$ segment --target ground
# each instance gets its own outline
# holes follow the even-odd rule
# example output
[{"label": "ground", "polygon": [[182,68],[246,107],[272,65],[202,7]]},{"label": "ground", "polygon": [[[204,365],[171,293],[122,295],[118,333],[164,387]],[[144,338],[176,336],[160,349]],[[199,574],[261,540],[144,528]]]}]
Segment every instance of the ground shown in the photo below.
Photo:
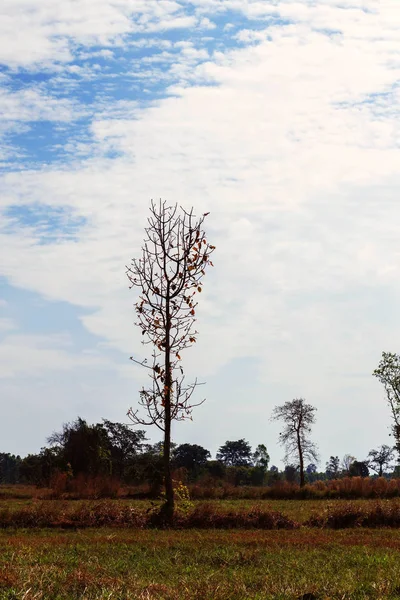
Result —
[{"label": "ground", "polygon": [[[400,530],[396,528],[384,529],[353,528],[341,530],[302,527],[298,529],[273,531],[237,529],[223,530],[171,530],[112,528],[63,529],[4,529],[0,531],[0,600],[72,600],[76,599],[99,600],[247,600],[297,599],[308,593],[321,600],[376,599],[400,598]],[[324,501],[268,501],[267,505],[299,521],[305,521],[311,513],[325,510],[328,503]],[[245,502],[218,502],[217,507],[222,511]],[[11,502],[2,500],[1,505]],[[360,500],[356,504],[369,502]]]}]

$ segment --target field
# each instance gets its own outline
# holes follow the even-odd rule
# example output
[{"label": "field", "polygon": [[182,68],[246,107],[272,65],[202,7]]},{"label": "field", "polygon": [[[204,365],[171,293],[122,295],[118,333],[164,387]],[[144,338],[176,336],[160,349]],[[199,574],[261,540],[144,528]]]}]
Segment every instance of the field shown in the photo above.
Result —
[{"label": "field", "polygon": [[[115,500],[93,501],[36,500],[25,496],[0,502],[0,600],[68,600],[73,599],[114,600],[216,600],[321,599],[330,600],[400,598],[400,529],[398,523],[400,512],[400,501],[344,500],[269,500],[265,501],[233,500],[194,503],[188,512],[207,516],[214,515],[213,528],[197,528],[184,514],[179,529],[165,530],[156,529],[143,519],[150,501]],[[278,521],[261,519],[262,530],[246,520],[229,521],[227,515],[264,515],[282,513],[288,520]],[[22,527],[15,527],[13,516],[33,517]],[[327,520],[327,515],[339,515],[341,522]],[[380,527],[383,518],[389,519],[390,527]],[[130,514],[134,515],[132,522],[124,520]],[[96,526],[100,520],[105,523],[102,527]],[[366,527],[371,521],[374,528]],[[363,520],[367,514],[370,521]]]},{"label": "field", "polygon": [[325,531],[318,530],[276,531],[175,531],[94,529],[81,532],[62,532],[44,530],[4,532],[0,535],[0,598],[5,599],[113,599],[205,599],[225,600],[298,598],[311,593],[316,597],[337,599],[398,598],[400,593],[400,536],[397,530]]}]

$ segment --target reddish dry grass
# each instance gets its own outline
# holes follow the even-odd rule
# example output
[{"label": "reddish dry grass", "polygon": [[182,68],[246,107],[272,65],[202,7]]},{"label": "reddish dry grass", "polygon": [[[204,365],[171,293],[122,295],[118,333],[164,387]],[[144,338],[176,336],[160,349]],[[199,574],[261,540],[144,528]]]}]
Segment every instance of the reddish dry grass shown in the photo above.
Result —
[{"label": "reddish dry grass", "polygon": [[[109,500],[76,502],[60,501],[39,501],[21,507],[0,509],[0,528],[54,528],[75,529],[109,527],[142,529],[162,526],[158,516],[158,507],[147,509],[131,507],[128,503]],[[269,530],[284,529],[289,530],[301,527],[300,523],[284,514],[262,506],[240,507],[231,510],[212,502],[201,504],[185,511],[177,511],[173,526],[178,529],[258,529]],[[339,505],[335,503],[322,503],[320,508],[303,523],[303,527],[328,529],[400,527],[400,500],[377,500],[363,503],[346,502]]]},{"label": "reddish dry grass", "polygon": [[209,480],[207,485],[194,484],[189,486],[190,494],[193,499],[315,499],[330,499],[393,498],[400,497],[400,479],[348,477],[327,481],[319,481],[306,485],[302,488],[297,484],[293,484],[286,482],[279,482],[272,486],[266,487],[233,486],[227,483],[215,482],[211,486]]},{"label": "reddish dry grass", "polygon": [[[136,529],[160,526],[157,509],[146,510],[133,508],[126,504],[112,501],[84,502],[78,503],[45,501],[14,509],[4,508],[0,510],[0,528],[41,528],[45,527],[58,528],[117,527],[131,527]],[[177,512],[175,519],[174,526],[181,529],[192,528],[230,529],[234,528],[283,529],[292,529],[299,526],[295,521],[278,512],[256,506],[248,509],[241,508],[237,510],[221,511],[215,506],[211,504],[204,504],[185,512]]]},{"label": "reddish dry grass", "polygon": [[[253,500],[272,499],[280,500],[291,499],[354,499],[395,498],[400,497],[400,479],[345,477],[329,481],[318,481],[300,488],[298,484],[293,484],[286,482],[279,482],[272,486],[234,486],[228,483],[208,478],[206,481],[188,485],[191,499],[248,499]],[[91,477],[87,476],[79,476],[70,480],[65,473],[59,473],[54,476],[51,482],[51,488],[39,488],[32,486],[14,485],[0,486],[0,499],[45,499],[49,498],[72,499],[129,498],[151,498],[152,494],[150,486],[146,484],[135,486],[124,486],[114,478],[106,476]]]},{"label": "reddish dry grass", "polygon": [[352,528],[356,527],[375,528],[389,527],[396,528],[400,527],[400,502],[396,500],[394,501],[378,501],[364,505],[352,503],[350,502],[340,506],[328,506],[322,513],[311,516],[303,525],[310,527],[319,527],[337,529]]}]

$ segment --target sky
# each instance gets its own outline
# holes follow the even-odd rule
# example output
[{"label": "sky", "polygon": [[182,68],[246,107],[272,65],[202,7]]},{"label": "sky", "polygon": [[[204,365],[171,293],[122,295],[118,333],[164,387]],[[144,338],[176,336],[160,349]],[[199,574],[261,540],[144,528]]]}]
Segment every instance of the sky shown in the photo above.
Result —
[{"label": "sky", "polygon": [[[371,375],[384,351],[400,352],[400,199],[400,0],[58,0],[2,0],[0,7],[0,432],[0,451],[24,455],[41,450],[50,434],[79,415],[92,423],[106,419],[128,423],[126,412],[137,404],[139,389],[147,383],[147,374],[128,359],[146,357],[134,313],[135,292],[130,290],[124,267],[140,253],[151,198],[209,213],[205,223],[208,239],[216,248],[197,311],[198,343],[182,356],[187,377],[206,382],[196,393],[207,401],[193,412],[193,421],[173,425],[173,441],[202,444],[214,454],[225,441],[244,438],[252,444],[266,443],[273,464],[281,465],[284,451],[278,444],[279,423],[269,421],[274,406],[301,396],[318,409],[312,437],[319,447],[321,470],[331,455],[351,454],[362,461],[371,449],[393,440],[389,436],[391,419],[381,384]],[[149,440],[158,441],[158,431],[147,429]]]}]

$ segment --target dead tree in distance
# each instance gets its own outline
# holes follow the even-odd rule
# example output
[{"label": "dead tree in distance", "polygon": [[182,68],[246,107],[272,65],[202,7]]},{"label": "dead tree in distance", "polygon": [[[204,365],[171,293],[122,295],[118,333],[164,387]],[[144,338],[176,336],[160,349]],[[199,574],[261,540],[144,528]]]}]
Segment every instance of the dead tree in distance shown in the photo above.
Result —
[{"label": "dead tree in distance", "polygon": [[305,483],[304,462],[306,458],[318,461],[318,456],[316,447],[309,437],[311,431],[311,427],[315,421],[315,414],[316,408],[309,404],[302,398],[286,401],[283,405],[274,407],[271,420],[282,420],[284,424],[284,428],[279,437],[280,444],[284,446],[286,451],[285,458],[286,463],[290,457],[295,457],[299,460],[300,480],[300,486],[303,487]]},{"label": "dead tree in distance", "polygon": [[209,265],[213,267],[210,257],[215,247],[209,244],[202,226],[208,212],[196,219],[193,208],[188,212],[176,205],[170,206],[162,199],[157,203],[152,201],[140,259],[133,259],[127,273],[131,287],[138,287],[140,295],[134,307],[143,337],[143,344],[153,345],[152,361],[139,361],[131,356],[131,360],[148,368],[152,384],[140,392],[139,409],[129,408],[128,415],[134,424],[149,426],[156,425],[164,434],[163,452],[165,493],[166,500],[161,512],[166,523],[172,523],[174,511],[174,493],[171,469],[171,422],[191,419],[192,409],[203,402],[193,403],[191,399],[198,382],[186,383],[181,361],[182,352],[196,342],[198,332],[194,328],[197,302],[195,296],[202,291],[202,280]]}]

